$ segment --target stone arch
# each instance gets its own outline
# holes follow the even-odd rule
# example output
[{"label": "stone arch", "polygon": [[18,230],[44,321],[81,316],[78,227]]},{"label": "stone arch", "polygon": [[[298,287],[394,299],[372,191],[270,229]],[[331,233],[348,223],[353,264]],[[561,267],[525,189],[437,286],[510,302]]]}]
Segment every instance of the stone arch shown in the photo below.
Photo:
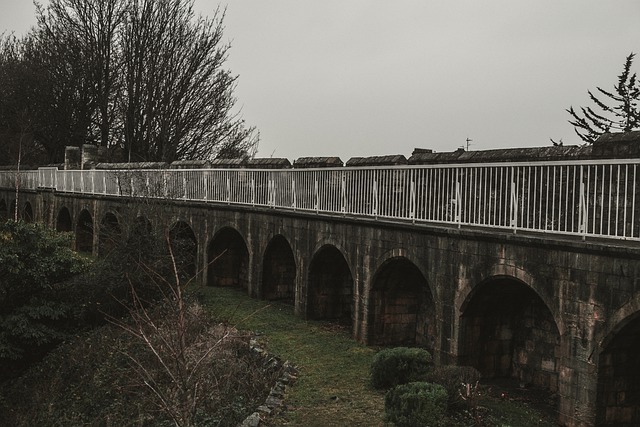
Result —
[{"label": "stone arch", "polygon": [[262,298],[269,300],[281,300],[287,303],[294,304],[295,300],[295,292],[296,264],[294,255],[290,245],[286,238],[279,233],[271,239],[267,245],[263,258],[262,287]]},{"label": "stone arch", "polygon": [[79,214],[76,226],[75,247],[78,252],[93,254],[93,237],[94,229],[92,216],[87,209],[83,209]]},{"label": "stone arch", "polygon": [[564,330],[564,322],[560,312],[551,308],[554,307],[554,299],[549,297],[546,293],[540,290],[537,286],[533,276],[524,269],[516,266],[504,264],[494,264],[488,271],[486,275],[482,276],[482,280],[474,282],[469,281],[456,293],[455,302],[455,306],[459,308],[458,313],[461,313],[472,298],[472,294],[477,291],[477,286],[473,285],[495,277],[511,277],[527,285],[545,304],[549,308],[560,333]]},{"label": "stone arch", "polygon": [[0,221],[4,221],[8,219],[9,218],[8,211],[8,207],[4,199],[0,199]]},{"label": "stone arch", "polygon": [[25,202],[24,207],[22,213],[22,217],[23,221],[29,223],[33,222],[34,218],[34,216],[33,209],[31,204],[29,201]]},{"label": "stone arch", "polygon": [[112,212],[107,212],[101,220],[99,232],[99,248],[98,252],[100,256],[108,255],[112,250],[116,248],[122,237],[122,231],[117,216]]},{"label": "stone arch", "polygon": [[325,244],[314,253],[309,266],[307,294],[307,313],[309,318],[338,320],[352,325],[354,314],[354,282],[352,273],[348,263],[342,252],[332,244]]},{"label": "stone arch", "polygon": [[140,260],[149,260],[159,247],[161,247],[158,241],[154,242],[153,235],[153,228],[149,219],[144,216],[137,216],[130,227],[127,242],[127,251],[131,254],[135,254],[136,258]]},{"label": "stone arch", "polygon": [[407,258],[402,256],[394,256],[384,261],[376,271],[370,288],[368,341],[369,345],[380,345],[391,346],[396,345],[421,346],[433,351],[435,343],[436,312],[434,299],[425,277],[421,270]]},{"label": "stone arch", "polygon": [[596,424],[604,426],[623,426],[640,425],[640,413],[637,409],[640,405],[640,360],[638,356],[640,349],[640,295],[637,295],[611,317],[610,328],[599,345],[598,370],[596,400]]},{"label": "stone arch", "polygon": [[182,280],[189,281],[197,274],[197,251],[198,245],[196,236],[190,225],[186,221],[178,220],[169,228],[169,240],[178,272]]},{"label": "stone arch", "polygon": [[509,378],[517,380],[521,386],[532,385],[547,389],[555,393],[558,389],[559,371],[561,356],[561,337],[560,330],[550,307],[536,291],[527,283],[513,276],[500,275],[487,278],[472,289],[460,307],[460,328],[458,348],[458,364],[473,366],[481,372],[484,378]]},{"label": "stone arch", "polygon": [[235,229],[231,227],[222,227],[214,236],[208,246],[207,251],[208,268],[207,281],[209,286],[219,286],[238,287],[244,289],[248,289],[249,259],[249,254],[246,243],[240,233]]},{"label": "stone arch", "polygon": [[142,244],[148,241],[151,237],[153,233],[153,227],[151,221],[146,217],[141,215],[136,217],[132,224],[130,228],[129,237],[129,241],[133,241],[137,244]]},{"label": "stone arch", "polygon": [[59,211],[56,219],[56,223],[55,227],[56,231],[65,232],[71,232],[73,229],[73,225],[70,212],[67,208],[63,206]]}]

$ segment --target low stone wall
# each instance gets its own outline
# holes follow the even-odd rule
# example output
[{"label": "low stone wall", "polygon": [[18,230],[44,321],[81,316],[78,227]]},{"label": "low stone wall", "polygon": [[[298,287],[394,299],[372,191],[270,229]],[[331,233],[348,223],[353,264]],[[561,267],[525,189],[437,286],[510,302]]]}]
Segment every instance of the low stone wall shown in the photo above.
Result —
[{"label": "low stone wall", "polygon": [[251,339],[250,344],[251,350],[260,356],[264,358],[264,367],[269,370],[273,369],[276,370],[281,369],[282,373],[273,386],[263,405],[261,405],[237,427],[256,427],[260,426],[262,421],[283,405],[284,397],[287,387],[291,385],[297,377],[297,369],[288,361],[283,362],[277,357],[266,352],[255,339]]}]

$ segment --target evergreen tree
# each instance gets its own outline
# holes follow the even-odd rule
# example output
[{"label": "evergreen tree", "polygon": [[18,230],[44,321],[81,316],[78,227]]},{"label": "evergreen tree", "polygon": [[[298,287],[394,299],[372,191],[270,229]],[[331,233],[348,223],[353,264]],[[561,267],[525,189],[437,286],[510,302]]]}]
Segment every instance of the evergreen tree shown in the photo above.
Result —
[{"label": "evergreen tree", "polygon": [[617,131],[625,132],[640,129],[640,84],[636,77],[636,73],[631,74],[631,68],[635,54],[631,53],[626,59],[622,73],[618,77],[618,84],[614,86],[613,93],[597,86],[598,95],[607,97],[602,100],[588,90],[589,98],[596,104],[598,112],[590,107],[580,107],[582,115],[571,107],[566,110],[574,119],[569,121],[575,128],[576,133],[585,142],[592,143],[601,135],[608,132]]}]

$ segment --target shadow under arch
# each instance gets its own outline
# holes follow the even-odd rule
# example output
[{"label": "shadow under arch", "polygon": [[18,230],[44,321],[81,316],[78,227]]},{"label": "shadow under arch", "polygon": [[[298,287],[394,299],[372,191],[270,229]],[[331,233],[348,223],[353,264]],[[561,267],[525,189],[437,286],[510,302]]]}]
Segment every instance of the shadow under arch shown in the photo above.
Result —
[{"label": "shadow under arch", "polygon": [[611,316],[612,324],[600,344],[600,351],[598,359],[598,370],[596,400],[596,426],[631,426],[640,425],[640,411],[636,408],[640,407],[640,359],[638,355],[640,351],[640,294]]},{"label": "shadow under arch", "polygon": [[295,292],[296,264],[294,255],[290,245],[286,238],[280,234],[276,234],[268,243],[263,258],[262,281],[262,297],[267,300],[280,300],[293,305],[295,301]]},{"label": "shadow under arch", "polygon": [[207,248],[208,271],[207,278],[207,286],[234,287],[238,287],[242,289],[248,289],[248,280],[249,254],[246,243],[240,233],[235,229],[231,227],[223,227],[214,235]]},{"label": "shadow under arch", "polygon": [[517,380],[521,386],[534,385],[554,392],[558,390],[560,358],[560,331],[552,311],[539,294],[525,282],[513,276],[500,275],[487,278],[472,289],[461,306],[460,311],[460,323],[458,364],[476,367],[485,378],[509,378]]},{"label": "shadow under arch", "polygon": [[169,242],[173,256],[173,261],[175,263],[180,279],[186,281],[193,279],[197,272],[197,238],[192,228],[186,221],[178,220],[169,227]]},{"label": "shadow under arch", "polygon": [[307,294],[307,316],[312,319],[318,319],[337,320],[348,324],[352,326],[354,314],[354,301],[353,294],[354,282],[350,267],[342,252],[335,246],[331,244],[324,244],[314,253],[309,266]]},{"label": "shadow under arch", "polygon": [[75,248],[77,252],[92,254],[93,250],[93,237],[94,229],[92,216],[87,209],[83,209],[79,215],[76,227],[75,240]]},{"label": "shadow under arch", "polygon": [[138,262],[147,263],[159,255],[157,250],[163,246],[158,236],[154,236],[152,224],[149,219],[141,215],[136,217],[130,226],[126,242],[127,254],[131,255]]},{"label": "shadow under arch", "polygon": [[431,290],[424,275],[416,265],[408,259],[402,256],[395,256],[386,260],[375,273],[370,291],[369,304],[369,313],[368,344],[373,345],[395,346],[399,345],[424,347],[430,350],[434,348],[436,332],[435,303]]},{"label": "shadow under arch", "polygon": [[23,221],[28,223],[32,223],[34,219],[34,215],[31,203],[29,201],[25,202],[24,207],[22,213],[22,217]]},{"label": "shadow under arch", "polygon": [[107,212],[101,220],[99,232],[99,245],[98,254],[101,256],[105,256],[115,249],[122,239],[122,231],[117,216],[112,212]]},{"label": "shadow under arch", "polygon": [[8,212],[8,207],[4,199],[0,199],[0,221],[5,221],[9,219]]},{"label": "shadow under arch", "polygon": [[56,223],[55,227],[56,231],[63,232],[72,232],[73,226],[70,212],[69,212],[68,208],[63,206],[58,212],[56,219]]}]

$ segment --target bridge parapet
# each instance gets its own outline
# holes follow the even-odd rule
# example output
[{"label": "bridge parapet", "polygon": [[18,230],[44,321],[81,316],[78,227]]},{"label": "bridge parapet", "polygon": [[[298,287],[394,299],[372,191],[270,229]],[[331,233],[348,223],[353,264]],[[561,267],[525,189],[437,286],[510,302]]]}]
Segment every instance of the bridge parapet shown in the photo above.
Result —
[{"label": "bridge parapet", "polygon": [[[640,240],[640,159],[626,160],[604,160],[441,165],[408,165],[402,166],[293,169],[173,169],[59,170],[52,168],[20,172],[21,189],[48,187],[57,191],[123,197],[145,197],[244,205],[248,206],[375,219],[379,218],[415,223],[437,223],[459,227],[463,225],[551,233]],[[0,186],[8,188],[15,187],[16,172],[0,171]]]}]

